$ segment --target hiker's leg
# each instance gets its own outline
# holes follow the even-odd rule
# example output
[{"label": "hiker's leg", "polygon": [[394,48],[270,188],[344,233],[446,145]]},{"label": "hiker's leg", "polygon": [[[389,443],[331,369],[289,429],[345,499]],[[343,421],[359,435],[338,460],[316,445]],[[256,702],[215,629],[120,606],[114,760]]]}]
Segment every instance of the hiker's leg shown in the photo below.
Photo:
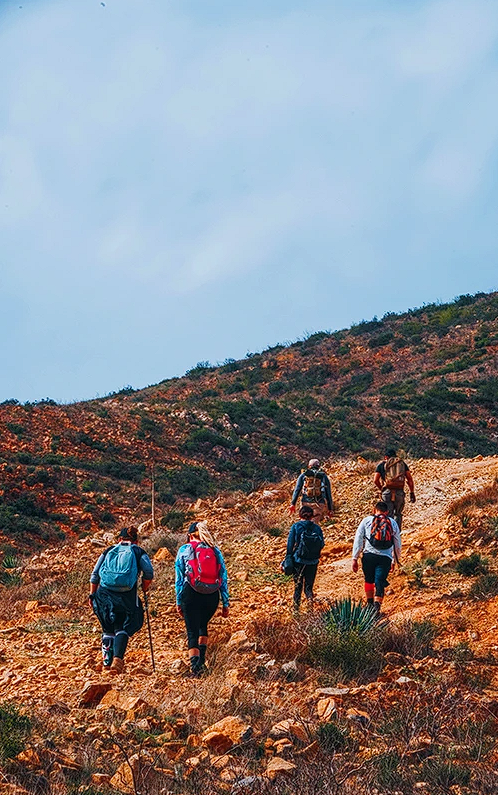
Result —
[{"label": "hiker's leg", "polygon": [[321,501],[316,502],[312,503],[313,511],[313,521],[319,524],[322,522],[326,509],[326,503]]},{"label": "hiker's leg", "polygon": [[304,569],[304,591],[310,607],[312,607],[314,595],[313,594],[313,586],[315,581],[318,565],[319,564],[307,564]]},{"label": "hiker's leg", "polygon": [[362,568],[365,580],[364,586],[367,604],[374,604],[375,577],[376,555],[369,553],[364,553],[362,557]]},{"label": "hiker's leg", "polygon": [[128,643],[129,637],[125,630],[118,630],[116,633],[114,643],[114,654],[115,658],[124,659],[125,654]]},{"label": "hiker's leg", "polygon": [[402,520],[402,516],[404,508],[405,502],[405,492],[402,490],[398,490],[395,492],[394,511],[394,517],[401,531]]},{"label": "hiker's leg", "polygon": [[115,637],[114,633],[103,633],[101,646],[102,650],[103,665],[107,670],[111,666],[114,654],[114,641]]},{"label": "hiker's leg", "polygon": [[383,501],[387,504],[388,508],[388,515],[392,518],[394,518],[395,510],[395,504],[393,499],[395,492],[393,492],[389,489],[384,489],[381,495]]},{"label": "hiker's leg", "polygon": [[200,667],[204,665],[208,641],[208,624],[218,608],[219,602],[219,590],[212,594],[203,595],[203,600],[201,608],[199,634],[198,642]]},{"label": "hiker's leg", "polygon": [[374,602],[380,611],[380,609],[384,596],[385,588],[388,584],[387,578],[390,570],[392,561],[390,557],[386,555],[377,555],[377,564],[375,568],[375,595]]},{"label": "hiker's leg", "polygon": [[200,661],[199,638],[201,634],[201,601],[202,595],[197,593],[186,583],[182,592],[181,601],[182,610],[187,633],[188,653],[192,672],[197,674],[200,670]]},{"label": "hiker's leg", "polygon": [[302,564],[296,564],[293,574],[294,584],[295,584],[293,600],[294,608],[298,610],[300,605],[303,587],[304,577],[304,572],[305,566]]}]

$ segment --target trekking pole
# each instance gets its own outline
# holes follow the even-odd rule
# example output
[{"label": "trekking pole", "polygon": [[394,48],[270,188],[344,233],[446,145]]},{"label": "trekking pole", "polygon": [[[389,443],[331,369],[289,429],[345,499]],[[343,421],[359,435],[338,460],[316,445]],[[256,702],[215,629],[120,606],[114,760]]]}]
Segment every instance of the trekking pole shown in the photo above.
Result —
[{"label": "trekking pole", "polygon": [[152,637],[150,619],[148,605],[148,601],[147,594],[145,591],[143,592],[144,598],[146,615],[150,647],[152,667],[155,673],[155,664]]}]

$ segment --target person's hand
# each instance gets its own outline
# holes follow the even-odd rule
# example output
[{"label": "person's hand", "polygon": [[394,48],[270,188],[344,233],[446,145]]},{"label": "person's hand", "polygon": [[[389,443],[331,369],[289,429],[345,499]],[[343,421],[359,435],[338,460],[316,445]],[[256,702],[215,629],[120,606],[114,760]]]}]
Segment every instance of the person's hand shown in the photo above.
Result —
[{"label": "person's hand", "polygon": [[393,561],[391,565],[390,570],[391,573],[394,572],[395,568],[395,562]]},{"label": "person's hand", "polygon": [[179,615],[182,616],[183,616],[183,611],[182,606],[177,604],[176,606],[176,610]]},{"label": "person's hand", "polygon": [[88,600],[87,600],[89,607],[93,608],[93,599],[94,595],[93,593],[88,596]]},{"label": "person's hand", "polygon": [[411,492],[410,495],[410,503],[415,503],[416,501],[415,493],[413,492]]},{"label": "person's hand", "polygon": [[229,607],[227,606],[223,606],[222,609],[222,616],[223,618],[227,618],[229,615]]},{"label": "person's hand", "polygon": [[294,514],[296,510],[296,506],[291,504],[289,507],[289,512],[290,514]]},{"label": "person's hand", "polygon": [[358,560],[354,559],[353,558],[352,565],[352,571],[355,573],[359,572],[358,571]]}]

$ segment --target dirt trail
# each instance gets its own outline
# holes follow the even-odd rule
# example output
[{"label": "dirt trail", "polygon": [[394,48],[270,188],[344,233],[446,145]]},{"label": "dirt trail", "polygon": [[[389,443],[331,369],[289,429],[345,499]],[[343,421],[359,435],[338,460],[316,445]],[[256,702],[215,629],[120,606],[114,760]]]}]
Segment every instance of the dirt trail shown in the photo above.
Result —
[{"label": "dirt trail", "polygon": [[[13,689],[22,703],[64,702],[74,707],[85,682],[99,676],[96,663],[99,657],[99,630],[96,620],[81,598],[72,596],[64,609],[45,606],[29,610],[14,620],[0,622],[0,659],[4,663],[0,675],[0,701],[12,697]],[[275,537],[266,534],[244,535],[252,526],[241,509],[215,507],[214,500],[204,505],[202,512],[216,530],[226,551],[234,598],[230,620],[225,622],[218,616],[212,621],[213,635],[236,631],[270,614],[285,615],[290,604],[292,585],[277,586],[278,566],[285,548],[285,536]],[[438,538],[447,525],[447,508],[452,501],[489,483],[498,475],[498,456],[480,460],[422,461],[409,462],[415,480],[417,503],[406,507],[404,529],[404,561],[408,563],[430,546],[441,554],[443,541]],[[324,524],[324,532],[330,551],[320,562],[315,590],[319,599],[328,599],[347,594],[363,596],[362,574],[353,575],[350,570],[350,552],[355,530],[361,518],[368,513],[376,496],[372,472],[360,475],[342,463],[328,466],[337,508],[332,521]],[[146,628],[131,641],[127,661],[128,675],[122,678],[120,687],[144,688],[169,687],[177,681],[170,665],[185,654],[184,626],[174,610],[172,579],[173,559],[155,565],[158,583],[151,595],[157,674],[151,678]],[[397,573],[390,578],[391,588],[386,597],[385,608],[389,616],[438,613],[445,598],[443,579],[415,593],[408,587],[406,574]],[[33,563],[41,587],[55,560],[63,572],[71,571],[76,560],[90,571],[100,550],[87,538],[62,548],[50,550]],[[255,513],[263,511],[283,528],[291,525],[288,509],[290,483],[273,491],[269,506],[262,492],[253,496]]]}]

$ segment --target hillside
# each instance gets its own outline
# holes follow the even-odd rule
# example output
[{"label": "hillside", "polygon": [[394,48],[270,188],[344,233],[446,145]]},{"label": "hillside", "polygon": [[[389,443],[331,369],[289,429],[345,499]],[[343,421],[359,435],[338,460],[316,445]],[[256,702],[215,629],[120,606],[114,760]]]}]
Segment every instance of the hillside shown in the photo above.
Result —
[{"label": "hillside", "polygon": [[199,792],[270,795],[362,794],[492,795],[497,789],[498,665],[496,637],[498,622],[498,486],[498,458],[410,461],[417,487],[418,503],[406,507],[403,568],[392,576],[384,607],[390,622],[375,637],[382,637],[381,649],[352,635],[337,648],[320,615],[329,601],[347,595],[362,596],[362,577],[350,573],[351,542],[357,523],[370,507],[374,494],[371,465],[327,460],[338,510],[324,528],[326,543],[317,578],[318,611],[295,619],[290,615],[291,583],[279,573],[289,521],[287,508],[290,479],[247,495],[227,494],[200,500],[191,509],[193,518],[206,518],[222,544],[231,580],[232,609],[229,619],[213,618],[208,676],[194,683],[183,676],[187,669],[184,627],[173,606],[173,555],[184,534],[158,530],[143,543],[153,556],[157,579],[150,597],[156,668],[152,673],[146,629],[131,640],[125,675],[111,680],[99,670],[99,633],[86,601],[89,573],[99,552],[111,538],[106,531],[47,548],[39,554],[4,561],[0,624],[0,761],[1,791],[15,795],[161,795]]},{"label": "hillside", "polygon": [[353,454],[375,460],[387,444],[404,449],[411,458],[492,455],[498,453],[498,293],[462,296],[451,304],[427,306],[401,314],[362,322],[348,330],[316,333],[304,340],[216,366],[201,362],[181,378],[168,380],[139,391],[125,389],[101,399],[61,406],[49,401],[20,405],[13,399],[0,404],[0,528],[4,535],[4,551],[25,544],[34,546],[58,539],[82,535],[131,517],[140,520],[148,516],[152,465],[155,471],[158,513],[182,513],[193,500],[227,490],[248,493],[267,482],[294,475],[311,455],[340,458]]}]

